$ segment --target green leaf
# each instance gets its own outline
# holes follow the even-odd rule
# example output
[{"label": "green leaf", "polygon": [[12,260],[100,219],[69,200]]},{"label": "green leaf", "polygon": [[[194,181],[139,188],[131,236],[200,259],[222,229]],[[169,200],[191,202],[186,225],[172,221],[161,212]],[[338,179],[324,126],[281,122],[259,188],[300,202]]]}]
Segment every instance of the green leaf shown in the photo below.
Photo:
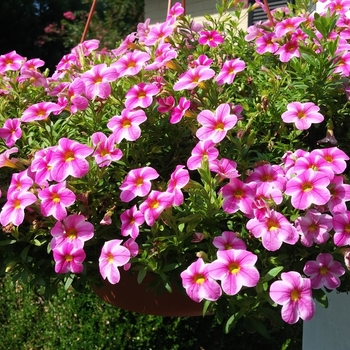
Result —
[{"label": "green leaf", "polygon": [[265,326],[262,322],[262,321],[254,317],[248,316],[248,318],[252,325],[257,331],[259,333],[264,337],[267,339],[270,339],[270,334]]},{"label": "green leaf", "polygon": [[10,239],[4,239],[6,240],[1,240],[0,242],[0,246],[10,245],[15,243],[18,241]]},{"label": "green leaf", "polygon": [[313,290],[313,297],[325,308],[329,307],[328,306],[328,299],[327,295],[324,290],[320,289],[317,289]]},{"label": "green leaf", "polygon": [[284,267],[282,266],[278,266],[276,267],[271,269],[261,280],[261,282],[265,282],[269,281],[275,277],[282,271]]},{"label": "green leaf", "polygon": [[66,279],[65,285],[64,286],[65,290],[68,290],[72,283],[74,279],[70,274]]},{"label": "green leaf", "polygon": [[226,334],[229,333],[229,332],[236,324],[238,320],[238,313],[234,314],[227,320],[225,327],[225,332]]},{"label": "green leaf", "polygon": [[141,269],[138,274],[137,279],[138,284],[141,284],[145,277],[147,272],[147,267],[146,267],[142,269]]}]

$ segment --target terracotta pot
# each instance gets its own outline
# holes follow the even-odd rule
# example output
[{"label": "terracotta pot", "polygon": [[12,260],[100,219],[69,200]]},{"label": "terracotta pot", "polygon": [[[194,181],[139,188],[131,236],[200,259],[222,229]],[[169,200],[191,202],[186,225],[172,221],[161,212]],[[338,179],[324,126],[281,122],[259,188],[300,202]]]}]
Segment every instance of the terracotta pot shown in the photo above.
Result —
[{"label": "terracotta pot", "polygon": [[97,296],[103,300],[117,307],[130,311],[145,314],[161,316],[202,316],[203,308],[203,303],[197,303],[191,300],[186,294],[182,294],[181,291],[174,287],[172,293],[165,291],[161,294],[155,294],[153,290],[148,290],[148,283],[152,281],[152,277],[148,275],[140,285],[137,281],[137,276],[124,271],[120,271],[121,275],[120,282],[114,285],[111,284],[107,281],[103,281],[103,286],[99,287],[94,286],[94,291]]}]

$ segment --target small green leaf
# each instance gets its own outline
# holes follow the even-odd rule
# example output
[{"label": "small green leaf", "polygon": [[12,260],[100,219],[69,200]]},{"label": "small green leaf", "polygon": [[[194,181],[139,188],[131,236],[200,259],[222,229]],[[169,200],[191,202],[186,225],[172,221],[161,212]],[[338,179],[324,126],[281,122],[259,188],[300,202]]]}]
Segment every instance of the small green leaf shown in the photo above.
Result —
[{"label": "small green leaf", "polygon": [[275,277],[282,271],[284,267],[282,266],[278,266],[276,267],[271,269],[261,280],[262,282],[266,282],[269,281]]},{"label": "small green leaf", "polygon": [[328,298],[326,292],[321,289],[316,289],[314,290],[313,291],[313,297],[325,308],[329,307],[328,306]]},{"label": "small green leaf", "polygon": [[264,337],[267,339],[270,339],[270,334],[265,326],[262,322],[262,321],[254,317],[247,316],[252,325],[257,331],[259,333]]},{"label": "small green leaf", "polygon": [[138,284],[141,284],[145,277],[147,272],[147,267],[146,267],[142,269],[141,269],[138,274],[137,279]]}]

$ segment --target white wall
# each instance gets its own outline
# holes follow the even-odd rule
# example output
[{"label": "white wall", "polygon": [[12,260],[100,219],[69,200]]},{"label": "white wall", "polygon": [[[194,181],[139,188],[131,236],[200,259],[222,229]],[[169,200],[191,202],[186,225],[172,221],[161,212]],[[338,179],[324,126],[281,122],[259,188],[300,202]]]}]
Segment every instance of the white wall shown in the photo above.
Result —
[{"label": "white wall", "polygon": [[[217,0],[186,0],[186,14],[192,16],[196,22],[201,22],[205,21],[204,15],[208,14],[211,15],[215,15],[212,17],[217,17],[216,12],[217,14],[216,6]],[[145,19],[150,18],[152,24],[165,21],[167,13],[168,0],[145,0]],[[245,28],[247,27],[247,16],[241,26]],[[177,2],[181,3],[181,0],[175,0],[171,3],[174,4]]]}]

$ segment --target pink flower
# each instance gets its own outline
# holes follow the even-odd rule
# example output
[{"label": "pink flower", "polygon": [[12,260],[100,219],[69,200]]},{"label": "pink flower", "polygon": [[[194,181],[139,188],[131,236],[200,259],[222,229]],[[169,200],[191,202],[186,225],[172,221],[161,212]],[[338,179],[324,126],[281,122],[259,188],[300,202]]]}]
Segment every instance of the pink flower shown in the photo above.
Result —
[{"label": "pink flower", "polygon": [[282,114],[282,120],[287,123],[295,123],[296,128],[300,130],[305,130],[310,128],[311,124],[316,123],[321,123],[324,119],[322,114],[318,113],[319,109],[314,103],[310,102],[304,103],[296,102],[292,102],[287,105],[287,111]]},{"label": "pink flower", "polygon": [[24,62],[21,68],[21,73],[26,70],[38,70],[36,69],[45,65],[45,63],[43,60],[36,58],[32,59],[30,59]]},{"label": "pink flower", "polygon": [[120,197],[123,202],[129,202],[137,196],[141,197],[146,196],[149,192],[151,188],[151,180],[157,179],[159,175],[156,170],[151,167],[144,167],[142,168],[132,169],[127,175],[120,187],[121,192]]},{"label": "pink flower", "polygon": [[311,152],[317,155],[317,154],[324,158],[332,169],[335,175],[336,174],[342,174],[345,170],[347,166],[346,161],[350,159],[349,158],[343,151],[336,147],[331,147],[333,148],[327,148],[314,150]]},{"label": "pink flower", "polygon": [[89,169],[89,165],[85,158],[94,151],[89,147],[67,138],[62,138],[59,140],[59,144],[52,154],[49,164],[51,168],[51,172],[52,176],[55,181],[60,182],[66,179],[70,175],[77,178],[81,178],[87,173]]},{"label": "pink flower", "polygon": [[298,272],[290,271],[291,272],[282,273],[281,276],[282,280],[273,282],[270,288],[270,296],[272,300],[278,304],[282,305],[282,319],[289,324],[294,324],[301,318],[304,320],[309,320],[313,317],[315,309],[315,305],[312,298],[311,280],[306,278],[302,278]]},{"label": "pink flower", "polygon": [[249,186],[240,180],[236,178],[231,178],[228,184],[222,187],[220,191],[223,198],[223,202],[222,206],[225,212],[232,214],[240,210],[246,214],[252,214],[252,206],[254,199],[255,195],[255,191]]},{"label": "pink flower", "polygon": [[334,238],[334,244],[337,246],[341,246],[350,245],[350,211],[347,210],[346,212],[342,213],[335,213],[333,217],[333,227],[335,232],[334,235],[333,240]]},{"label": "pink flower", "polygon": [[8,189],[7,196],[9,197],[13,192],[18,191],[28,191],[31,187],[33,184],[33,180],[28,175],[28,170],[26,170],[19,173],[16,173],[12,174],[11,182],[9,187]]},{"label": "pink flower", "polygon": [[69,11],[65,12],[64,11],[63,15],[66,19],[73,20],[75,19],[75,16],[73,12]]},{"label": "pink flower", "polygon": [[213,61],[212,59],[208,58],[205,54],[201,54],[196,60],[194,60],[192,64],[196,67],[199,66],[206,66],[210,67],[210,66]]},{"label": "pink flower", "polygon": [[170,121],[171,124],[175,124],[181,121],[182,117],[185,115],[186,111],[190,108],[191,102],[184,97],[181,97],[179,101],[179,103],[173,110],[171,114]]},{"label": "pink flower", "polygon": [[300,24],[306,21],[306,18],[300,17],[291,17],[293,18],[288,18],[282,21],[277,23],[275,27],[275,33],[277,38],[280,38],[290,32],[294,32],[298,27]]},{"label": "pink flower", "polygon": [[203,141],[199,141],[192,151],[190,156],[187,162],[187,168],[190,170],[194,170],[200,168],[201,168],[201,164],[204,159],[208,160],[209,164],[213,160],[217,158],[219,154],[219,152],[215,147],[215,143],[214,143],[210,140],[207,140]]},{"label": "pink flower", "polygon": [[129,236],[135,239],[138,237],[139,233],[139,226],[143,224],[145,220],[144,221],[144,216],[139,210],[138,212],[137,208],[135,204],[131,209],[128,209],[123,212],[120,216],[121,222],[122,222],[121,229],[121,234],[124,236]]},{"label": "pink flower", "polygon": [[294,177],[287,182],[286,187],[285,194],[290,195],[292,204],[294,208],[303,210],[308,208],[311,204],[322,205],[326,204],[329,200],[331,196],[329,191],[327,188],[330,182],[329,178],[323,174],[319,172],[315,172],[309,169],[304,172]]},{"label": "pink flower", "polygon": [[132,52],[129,52],[124,55],[117,61],[111,64],[111,67],[115,67],[119,75],[119,77],[131,75],[132,76],[138,74],[142,68],[145,63],[146,62],[150,59],[150,55],[148,53],[138,50],[136,50]]},{"label": "pink flower", "polygon": [[120,273],[117,267],[127,264],[130,259],[130,251],[125,247],[121,245],[122,240],[115,239],[105,242],[100,254],[99,261],[99,269],[102,277],[106,280],[106,277],[111,284],[117,284],[120,280]]},{"label": "pink flower", "polygon": [[17,159],[15,158],[11,158],[10,160],[10,155],[18,152],[18,148],[16,147],[12,147],[12,148],[7,150],[0,154],[0,168],[3,167],[17,168],[16,167],[15,163],[16,165]]},{"label": "pink flower", "polygon": [[225,84],[223,83],[232,84],[233,81],[237,73],[243,71],[245,67],[245,63],[241,60],[239,59],[235,59],[233,60],[229,60],[225,61],[221,70],[215,80],[217,81],[218,85],[222,85]]},{"label": "pink flower", "polygon": [[279,47],[278,43],[276,42],[277,40],[275,33],[269,32],[261,36],[256,40],[256,46],[257,46],[256,50],[259,54],[263,54],[267,52],[273,53],[277,51]]},{"label": "pink flower", "polygon": [[288,62],[294,57],[300,57],[299,47],[298,42],[297,40],[289,40],[288,42],[281,47],[275,52],[275,55],[280,55],[280,61],[286,63],[284,62]]},{"label": "pink flower", "polygon": [[172,193],[166,192],[155,191],[151,191],[147,198],[144,202],[140,204],[140,212],[144,215],[145,221],[149,226],[153,226],[155,222],[161,214],[165,209],[172,206],[174,196]]},{"label": "pink flower", "polygon": [[330,235],[329,233],[333,226],[332,223],[332,217],[327,214],[322,214],[314,209],[309,209],[304,217],[299,217],[295,222],[295,226],[297,230],[301,236],[301,243],[307,247],[311,247],[313,243],[319,244],[323,244],[329,239]]},{"label": "pink flower", "polygon": [[204,110],[200,112],[197,118],[198,122],[203,126],[197,130],[196,135],[199,139],[203,141],[207,140],[211,140],[215,143],[218,143],[225,138],[227,131],[231,129],[236,125],[237,121],[237,116],[233,114],[230,114],[230,108],[229,104],[220,104],[217,108],[215,114],[208,110]]},{"label": "pink flower", "polygon": [[333,214],[334,214],[338,212],[345,212],[347,209],[346,202],[350,200],[350,185],[346,184],[343,183],[343,179],[344,180],[342,176],[338,176],[336,175],[331,181],[329,187],[328,187],[330,191],[331,195],[331,197],[327,204],[329,211]]},{"label": "pink flower", "polygon": [[175,101],[174,97],[170,96],[166,96],[168,97],[161,97],[157,99],[157,102],[159,106],[157,108],[158,112],[162,113],[166,113],[172,110],[175,105]]},{"label": "pink flower", "polygon": [[298,240],[299,236],[295,228],[288,220],[284,215],[274,210],[270,210],[265,216],[258,219],[256,218],[249,220],[246,226],[249,231],[257,238],[262,238],[262,243],[264,247],[269,251],[277,251],[281,246],[284,242],[288,244],[294,245]]},{"label": "pink flower", "polygon": [[235,161],[225,158],[221,158],[220,160],[216,159],[212,160],[209,165],[210,170],[216,173],[222,178],[229,178],[229,179],[238,177],[240,176],[236,168],[237,168],[237,164]]},{"label": "pink flower", "polygon": [[58,221],[52,228],[50,232],[53,237],[50,243],[51,249],[56,249],[65,242],[71,242],[74,244],[82,247],[85,241],[90,240],[94,235],[94,226],[90,222],[86,221],[83,215],[72,214],[65,218],[62,222]]},{"label": "pink flower", "polygon": [[206,80],[211,79],[215,74],[214,70],[213,70],[206,66],[199,66],[194,68],[187,71],[180,75],[178,82],[177,81],[173,87],[174,91],[178,91],[186,89],[187,90],[191,90],[198,86],[202,82]]},{"label": "pink flower", "polygon": [[133,109],[137,107],[145,108],[150,106],[153,100],[153,96],[157,94],[160,89],[154,84],[148,84],[141,82],[134,86],[127,92],[126,97],[125,105],[127,109]]},{"label": "pink flower", "polygon": [[[136,257],[138,253],[139,250],[138,245],[133,238],[129,238],[126,242],[123,243],[123,246],[129,250],[131,258],[132,257]],[[126,271],[130,269],[131,265],[130,261],[129,263],[124,264],[124,270]]]},{"label": "pink flower", "polygon": [[204,299],[212,301],[218,300],[222,294],[222,291],[219,284],[213,279],[209,276],[209,272],[208,270],[209,264],[205,264],[203,260],[200,258],[193,263],[184,271],[180,275],[182,280],[182,284],[185,289],[188,296],[193,300],[197,302],[201,302]]},{"label": "pink flower", "polygon": [[49,148],[45,148],[40,150],[36,152],[33,160],[31,164],[30,169],[31,171],[35,172],[35,182],[39,185],[46,185],[46,181],[53,181],[51,171],[52,167],[50,166],[49,165],[53,152],[56,147],[51,147]]},{"label": "pink flower", "polygon": [[284,190],[286,182],[283,169],[278,165],[265,164],[256,167],[251,175],[247,178],[247,182],[266,183],[270,183],[274,187],[282,191]]},{"label": "pink flower", "polygon": [[45,120],[50,114],[51,113],[60,110],[60,106],[55,103],[49,102],[41,102],[31,106],[24,111],[21,117],[21,121],[24,122],[30,122],[40,120]]},{"label": "pink flower", "polygon": [[345,271],[340,262],[333,260],[332,254],[326,253],[321,253],[316,257],[316,261],[308,261],[305,265],[303,270],[306,275],[310,277],[311,283],[311,288],[318,289],[324,287],[332,290],[340,286],[340,281],[339,277],[344,275]]},{"label": "pink flower", "polygon": [[229,295],[234,295],[238,293],[243,286],[250,287],[256,286],[260,278],[259,272],[254,266],[257,260],[257,256],[249,251],[238,249],[232,249],[228,250],[217,250],[217,260],[210,263],[208,269],[210,278],[221,280],[221,286],[224,292]]},{"label": "pink flower", "polygon": [[90,55],[90,53],[98,48],[100,42],[96,39],[89,39],[91,40],[86,40],[82,43],[79,44],[71,50],[72,53],[77,55],[77,56],[81,55],[86,56]]},{"label": "pink flower", "polygon": [[172,204],[175,206],[178,206],[182,204],[184,200],[184,197],[182,192],[181,189],[186,186],[190,179],[188,170],[182,165],[177,165],[176,168],[172,174],[166,191],[174,195]]},{"label": "pink flower", "polygon": [[145,67],[145,70],[151,70],[160,69],[160,68],[165,66],[167,61],[168,62],[177,57],[177,52],[170,44],[166,43],[160,43],[157,47],[154,53],[155,59],[154,57],[154,62],[150,64]]},{"label": "pink flower", "polygon": [[73,114],[77,112],[77,110],[85,110],[88,106],[88,100],[81,94],[85,93],[85,86],[81,78],[75,78],[73,82],[69,85],[67,93],[71,103],[70,110]]},{"label": "pink flower", "polygon": [[95,132],[91,137],[93,145],[95,150],[92,156],[94,157],[99,167],[104,167],[110,165],[112,161],[116,161],[120,159],[123,155],[121,150],[115,147],[115,142],[113,134],[107,138],[106,135],[101,132]]},{"label": "pink flower", "polygon": [[55,272],[61,274],[70,272],[75,273],[81,273],[83,270],[83,262],[87,256],[82,248],[83,247],[73,244],[72,242],[66,241],[55,249],[53,251],[53,255],[55,262]]},{"label": "pink flower", "polygon": [[12,51],[4,55],[0,55],[0,74],[1,74],[7,71],[15,71],[19,70],[21,66],[25,59],[14,51]]},{"label": "pink flower", "polygon": [[52,185],[49,187],[40,191],[38,196],[41,200],[41,204],[40,207],[42,215],[47,217],[51,215],[58,220],[62,220],[66,218],[67,214],[66,208],[74,203],[76,198],[75,194],[70,190],[66,186],[66,182],[64,181],[57,184]]},{"label": "pink flower", "polygon": [[156,43],[156,41],[161,39],[162,40],[171,35],[173,31],[173,27],[168,23],[166,22],[162,22],[164,23],[158,23],[152,26],[145,40],[144,39],[144,44],[147,46],[151,46]]},{"label": "pink flower", "polygon": [[120,143],[124,139],[130,141],[134,141],[139,138],[141,134],[141,130],[139,125],[146,121],[147,119],[146,115],[144,111],[139,109],[135,110],[123,109],[120,116],[115,116],[111,118],[107,124],[107,127],[113,131],[113,138],[116,143]]},{"label": "pink flower", "polygon": [[7,147],[12,147],[18,139],[20,139],[22,135],[22,131],[20,127],[20,123],[21,125],[20,119],[16,118],[12,119],[7,119],[4,124],[4,125],[0,130],[0,138],[1,138],[5,139],[5,143]]},{"label": "pink flower", "polygon": [[178,2],[176,2],[173,7],[171,7],[168,13],[166,20],[169,24],[174,24],[178,16],[180,16],[184,13],[184,9],[180,3]]},{"label": "pink flower", "polygon": [[199,36],[198,42],[199,44],[204,45],[208,45],[211,47],[215,47],[220,44],[223,43],[224,39],[216,30],[212,30],[210,31],[203,31],[199,32],[200,38]]},{"label": "pink flower", "polygon": [[218,236],[214,237],[213,241],[213,245],[219,250],[223,250],[236,249],[246,250],[246,245],[242,239],[238,238],[236,233],[231,231],[224,231],[221,236]]},{"label": "pink flower", "polygon": [[111,88],[109,83],[116,80],[119,75],[114,67],[109,67],[105,64],[99,64],[94,66],[88,71],[82,74],[81,78],[85,85],[85,93],[87,97],[91,100],[97,96],[101,97],[102,99],[106,99],[111,93]]},{"label": "pink flower", "polygon": [[24,209],[35,202],[37,199],[33,193],[25,191],[14,191],[8,196],[7,201],[2,208],[0,215],[0,221],[1,225],[5,226],[10,223],[15,224],[13,225],[19,226],[23,222],[24,218]]},{"label": "pink flower", "polygon": [[334,73],[340,73],[344,76],[348,77],[350,74],[350,52],[345,52],[339,57],[335,58],[336,68],[334,69]]}]

